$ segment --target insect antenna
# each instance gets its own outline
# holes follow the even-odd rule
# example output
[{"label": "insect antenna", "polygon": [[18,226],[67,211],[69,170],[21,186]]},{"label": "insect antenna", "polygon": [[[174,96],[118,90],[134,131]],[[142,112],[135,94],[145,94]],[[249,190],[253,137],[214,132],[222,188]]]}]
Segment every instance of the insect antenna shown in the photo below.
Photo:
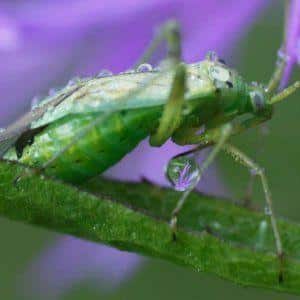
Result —
[{"label": "insect antenna", "polygon": [[296,92],[296,90],[300,88],[300,81],[297,81],[291,85],[280,92],[274,96],[270,99],[269,104],[271,104],[272,105],[277,103],[280,102],[288,97],[292,94]]}]

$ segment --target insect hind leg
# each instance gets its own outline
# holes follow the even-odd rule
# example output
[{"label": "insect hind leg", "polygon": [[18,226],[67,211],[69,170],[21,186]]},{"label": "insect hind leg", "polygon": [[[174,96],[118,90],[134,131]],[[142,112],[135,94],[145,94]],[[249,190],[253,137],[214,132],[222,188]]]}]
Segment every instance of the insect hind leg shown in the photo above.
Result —
[{"label": "insect hind leg", "polygon": [[268,215],[269,215],[274,236],[277,253],[279,260],[280,266],[279,270],[278,279],[279,283],[283,282],[283,249],[280,235],[277,223],[273,210],[272,198],[268,182],[265,173],[264,169],[257,164],[237,148],[229,144],[225,144],[223,148],[225,152],[232,156],[235,160],[254,172],[258,176],[260,177],[265,197],[265,199],[268,211]]}]

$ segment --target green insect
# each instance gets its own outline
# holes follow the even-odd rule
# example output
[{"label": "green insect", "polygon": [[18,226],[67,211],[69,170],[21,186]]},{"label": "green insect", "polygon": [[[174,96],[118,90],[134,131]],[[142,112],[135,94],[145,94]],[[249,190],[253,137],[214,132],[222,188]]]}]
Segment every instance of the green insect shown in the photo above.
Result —
[{"label": "green insect", "polygon": [[[285,59],[278,65],[268,85],[247,84],[237,72],[227,66],[211,52],[204,61],[193,64],[185,64],[181,62],[180,30],[176,22],[172,21],[164,25],[160,34],[156,37],[141,61],[142,65],[137,70],[113,76],[97,77],[78,81],[64,88],[53,97],[49,97],[0,135],[0,154],[5,159],[17,161],[42,170],[47,174],[72,183],[79,183],[101,173],[116,163],[129,152],[136,147],[139,142],[149,136],[151,146],[161,146],[170,138],[179,145],[198,145],[195,149],[174,158],[169,162],[167,175],[177,190],[183,192],[172,214],[170,224],[175,239],[177,216],[187,197],[200,180],[203,173],[222,149],[261,178],[275,239],[278,258],[282,261],[283,249],[272,206],[271,196],[264,170],[242,152],[228,142],[230,137],[269,120],[272,116],[274,104],[286,98],[300,87],[299,81],[278,94],[274,93],[280,81],[285,64]],[[148,60],[155,48],[165,38],[169,48],[168,57],[160,70],[152,69],[144,62]],[[208,146],[213,146],[211,151],[200,167],[194,159],[196,153]],[[283,280],[282,263],[279,272],[279,281]]]}]

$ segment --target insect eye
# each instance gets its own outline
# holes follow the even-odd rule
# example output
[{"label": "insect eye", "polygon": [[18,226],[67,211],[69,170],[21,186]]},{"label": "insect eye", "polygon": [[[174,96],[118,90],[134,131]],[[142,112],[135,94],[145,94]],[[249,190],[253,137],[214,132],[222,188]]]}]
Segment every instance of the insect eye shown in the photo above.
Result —
[{"label": "insect eye", "polygon": [[253,108],[255,112],[259,112],[263,110],[264,110],[265,106],[266,103],[265,98],[262,92],[257,90],[250,92],[250,95]]}]

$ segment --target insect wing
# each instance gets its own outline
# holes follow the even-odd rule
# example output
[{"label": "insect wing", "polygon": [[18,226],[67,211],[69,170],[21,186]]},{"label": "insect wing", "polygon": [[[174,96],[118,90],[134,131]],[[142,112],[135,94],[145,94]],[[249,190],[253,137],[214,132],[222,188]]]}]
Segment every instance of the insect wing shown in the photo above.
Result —
[{"label": "insect wing", "polygon": [[29,131],[32,123],[36,121],[43,116],[48,109],[52,107],[54,108],[71,95],[76,91],[80,89],[81,86],[77,86],[72,88],[53,97],[47,101],[43,102],[33,110],[25,114],[19,119],[15,122],[8,126],[7,129],[0,133],[0,159],[12,145],[14,145],[21,135]]}]

